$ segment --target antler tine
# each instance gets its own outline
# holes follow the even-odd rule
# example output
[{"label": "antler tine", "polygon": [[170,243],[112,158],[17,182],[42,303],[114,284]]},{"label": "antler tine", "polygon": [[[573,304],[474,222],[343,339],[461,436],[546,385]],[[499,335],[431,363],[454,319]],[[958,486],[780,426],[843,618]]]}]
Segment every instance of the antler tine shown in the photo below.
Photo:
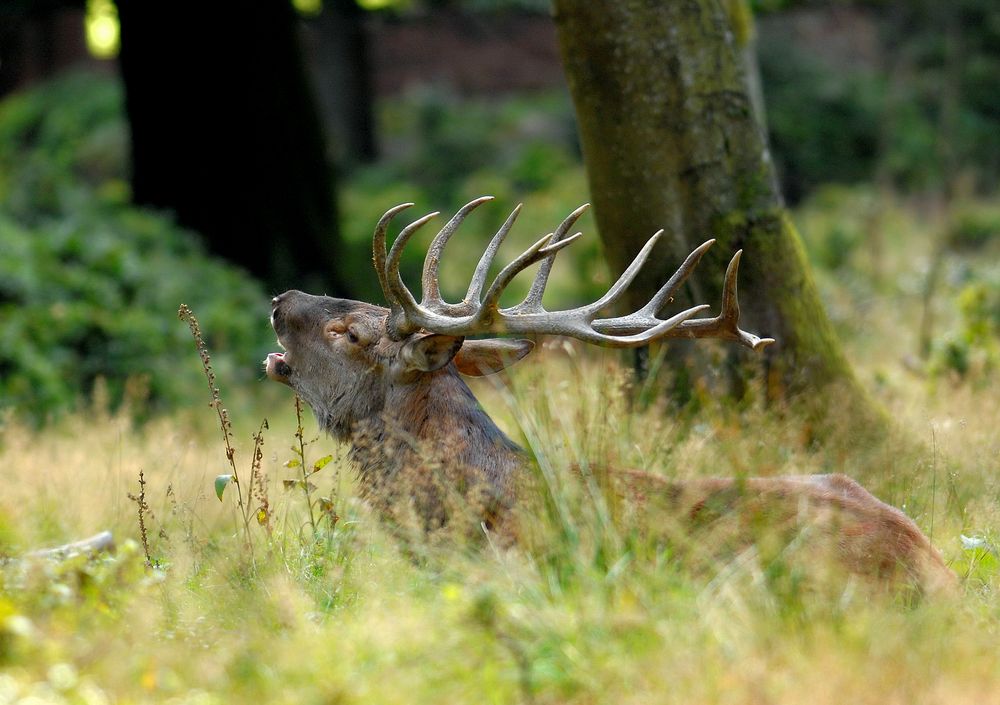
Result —
[{"label": "antler tine", "polygon": [[[526,297],[520,304],[508,310],[509,312],[524,313],[540,313],[544,311],[542,300],[550,272],[555,260],[555,254],[552,254],[543,261]],[[590,203],[585,203],[569,214],[555,230],[549,242],[550,245],[561,242],[576,222],[590,207]]]},{"label": "antler tine", "polygon": [[738,326],[740,315],[737,291],[738,270],[743,250],[738,250],[733,256],[727,268],[723,288],[721,310],[719,315],[713,318],[688,321],[687,326],[679,326],[673,335],[677,337],[687,337],[698,338],[713,337],[734,340],[756,351],[762,350],[768,345],[776,341],[772,338],[762,338],[742,330]]},{"label": "antler tine", "polygon": [[494,236],[478,262],[464,300],[467,305],[474,306],[478,304],[490,268],[500,246],[510,231],[520,212],[523,204],[518,204]]},{"label": "antler tine", "polygon": [[607,335],[596,332],[590,342],[595,342],[612,347],[633,348],[649,344],[659,338],[669,336],[670,331],[674,330],[694,316],[710,308],[708,304],[702,304],[687,309],[663,321],[657,321],[656,325],[639,333],[631,335]]},{"label": "antler tine", "polygon": [[417,310],[417,304],[411,292],[406,288],[399,271],[400,258],[405,245],[417,230],[440,213],[434,212],[422,217],[406,226],[397,237],[389,251],[385,267],[386,282],[392,297],[391,313],[389,321],[390,337],[397,338],[413,332],[419,329],[419,324],[409,318],[406,312]]},{"label": "antler tine", "polygon": [[733,256],[727,268],[723,289],[721,309],[719,318],[735,326],[739,319],[740,313],[737,292],[737,277],[739,264],[742,254],[742,249],[739,249]]},{"label": "antler tine", "polygon": [[772,338],[761,338],[743,330],[738,327],[740,315],[737,293],[737,278],[739,265],[743,250],[739,249],[733,256],[728,266],[724,282],[721,311],[718,317],[722,330],[746,346],[758,352],[776,341]]},{"label": "antler tine", "polygon": [[[775,341],[771,338],[762,338],[738,328],[740,314],[737,295],[738,268],[742,251],[738,251],[729,263],[724,282],[721,313],[717,317],[686,320],[662,333],[660,337],[717,338],[733,340],[758,352]],[[637,312],[625,316],[594,321],[593,328],[600,333],[616,338],[633,334],[658,325],[656,313],[670,298],[714,241],[710,239],[692,252],[681,266],[650,302]]]},{"label": "antler tine", "polygon": [[483,311],[490,311],[496,308],[499,299],[505,289],[517,274],[533,264],[547,257],[554,255],[574,242],[583,234],[579,232],[557,243],[551,243],[553,234],[547,234],[541,238],[509,264],[503,268],[494,280],[482,302]]},{"label": "antler tine", "polygon": [[653,248],[665,231],[661,229],[654,234],[645,244],[640,251],[619,278],[599,300],[586,307],[587,312],[595,314],[601,309],[614,303],[621,296],[637,275],[647,260]]},{"label": "antler tine", "polygon": [[717,241],[713,238],[703,243],[689,254],[682,264],[654,296],[637,314],[653,317],[670,302],[677,290],[696,267],[706,252]]},{"label": "antler tine", "polygon": [[483,196],[468,203],[459,210],[438,233],[430,244],[425,258],[422,275],[422,296],[421,305],[435,309],[442,308],[445,303],[440,295],[438,272],[441,255],[445,246],[469,213],[482,204],[493,200],[493,196]]},{"label": "antler tine", "polygon": [[413,203],[403,203],[392,208],[385,212],[376,225],[373,238],[373,263],[384,295],[390,304],[395,303],[389,287],[386,269],[386,238],[388,227],[393,218],[401,212],[413,206]]}]

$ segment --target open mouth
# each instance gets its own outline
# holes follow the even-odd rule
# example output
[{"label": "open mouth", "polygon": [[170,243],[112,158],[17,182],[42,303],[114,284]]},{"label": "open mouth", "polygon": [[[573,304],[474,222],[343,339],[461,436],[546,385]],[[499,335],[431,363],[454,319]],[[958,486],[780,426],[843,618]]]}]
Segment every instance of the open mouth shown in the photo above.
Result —
[{"label": "open mouth", "polygon": [[285,353],[277,352],[269,353],[265,362],[265,370],[268,377],[272,380],[286,384],[289,384],[289,378],[292,372],[291,367],[284,361]]}]

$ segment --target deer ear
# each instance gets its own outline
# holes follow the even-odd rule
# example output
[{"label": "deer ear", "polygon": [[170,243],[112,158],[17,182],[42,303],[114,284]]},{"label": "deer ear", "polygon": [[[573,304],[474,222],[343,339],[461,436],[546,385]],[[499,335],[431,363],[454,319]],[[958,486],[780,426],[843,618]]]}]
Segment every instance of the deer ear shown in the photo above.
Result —
[{"label": "deer ear", "polygon": [[401,351],[401,357],[407,371],[433,372],[447,365],[455,356],[463,344],[465,338],[436,334],[429,334],[412,338],[405,343]]},{"label": "deer ear", "polygon": [[527,355],[532,351],[534,344],[531,340],[519,339],[515,340],[503,339],[467,340],[462,346],[455,358],[455,362],[458,369],[462,374],[470,376],[483,376],[495,373],[515,363]]}]

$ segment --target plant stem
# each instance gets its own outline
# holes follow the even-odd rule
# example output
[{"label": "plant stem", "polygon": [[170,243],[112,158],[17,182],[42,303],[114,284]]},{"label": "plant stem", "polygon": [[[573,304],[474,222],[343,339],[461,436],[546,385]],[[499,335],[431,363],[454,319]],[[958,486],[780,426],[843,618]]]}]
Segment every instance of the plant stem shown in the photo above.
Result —
[{"label": "plant stem", "polygon": [[302,419],[302,409],[300,396],[295,395],[295,406],[297,425],[295,436],[297,438],[299,447],[297,453],[299,457],[302,477],[302,485],[307,505],[310,526],[314,537],[316,534],[316,524],[313,510],[313,506],[306,468],[305,450],[304,433]]}]

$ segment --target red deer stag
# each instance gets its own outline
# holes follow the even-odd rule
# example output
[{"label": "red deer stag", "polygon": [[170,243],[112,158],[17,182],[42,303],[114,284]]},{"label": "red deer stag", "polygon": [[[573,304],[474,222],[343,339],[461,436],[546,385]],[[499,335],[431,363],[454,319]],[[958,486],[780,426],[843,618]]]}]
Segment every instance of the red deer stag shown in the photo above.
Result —
[{"label": "red deer stag", "polygon": [[[709,306],[697,305],[666,319],[657,317],[714,241],[698,246],[645,307],[626,316],[599,318],[600,313],[617,302],[646,261],[662,232],[655,233],[608,292],[594,303],[555,313],[543,309],[542,298],[555,255],[582,235],[568,233],[586,207],[579,208],[500,271],[487,287],[487,276],[500,245],[512,227],[520,209],[516,207],[487,246],[461,303],[444,302],[439,290],[438,270],[443,248],[469,213],[491,198],[483,197],[466,204],[433,238],[423,265],[422,298],[418,304],[398,272],[402,250],[417,230],[438,214],[433,212],[406,226],[386,253],[386,235],[390,221],[412,203],[391,208],[380,220],[374,233],[374,264],[390,309],[361,302],[289,291],[273,298],[271,322],[284,351],[268,355],[266,375],[291,387],[311,406],[321,426],[336,439],[348,442],[362,492],[385,514],[407,506],[428,529],[443,525],[450,516],[444,497],[454,492],[475,506],[487,523],[500,521],[514,502],[518,477],[526,465],[525,454],[486,416],[460,375],[490,374],[524,357],[534,348],[531,340],[470,339],[466,336],[514,334],[559,335],[609,347],[636,347],[665,338],[722,338],[758,351],[774,341],[740,330],[736,280],[741,252],[734,254],[726,273],[719,316],[698,318]],[[927,591],[949,586],[955,579],[923,533],[902,512],[880,501],[844,474],[671,482],[642,471],[617,472],[623,492],[692,524],[737,511],[780,522],[818,526],[838,564],[857,575],[898,577]],[[517,274],[538,261],[542,263],[525,300],[511,308],[499,308],[500,294]]]}]

